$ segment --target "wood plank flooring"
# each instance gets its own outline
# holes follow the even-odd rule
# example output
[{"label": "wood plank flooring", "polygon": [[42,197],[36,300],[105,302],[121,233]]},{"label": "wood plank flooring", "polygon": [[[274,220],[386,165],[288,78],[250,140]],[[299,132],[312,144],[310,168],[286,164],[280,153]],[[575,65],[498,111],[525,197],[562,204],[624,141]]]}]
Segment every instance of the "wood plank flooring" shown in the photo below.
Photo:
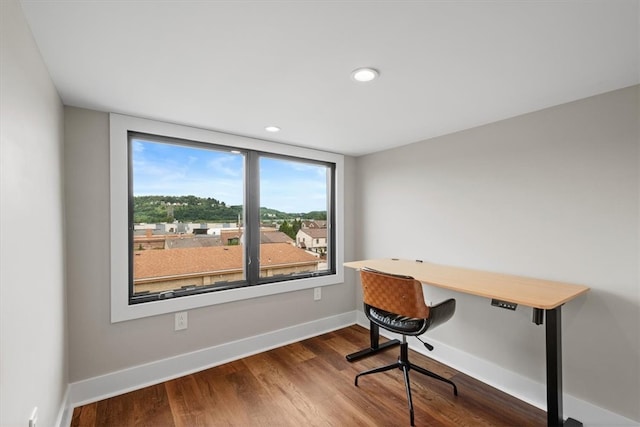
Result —
[{"label": "wood plank flooring", "polygon": [[[361,377],[357,388],[353,383],[357,372],[391,363],[397,359],[399,348],[393,348],[379,354],[350,363],[344,356],[369,345],[369,331],[359,326],[352,326],[163,383],[76,408],[73,413],[72,427],[174,426],[178,427],[211,426],[409,426],[409,417],[402,372],[397,370]],[[412,371],[410,375],[416,426],[545,426],[547,413],[411,350],[409,360],[455,382],[460,395],[454,397],[451,386]]]}]

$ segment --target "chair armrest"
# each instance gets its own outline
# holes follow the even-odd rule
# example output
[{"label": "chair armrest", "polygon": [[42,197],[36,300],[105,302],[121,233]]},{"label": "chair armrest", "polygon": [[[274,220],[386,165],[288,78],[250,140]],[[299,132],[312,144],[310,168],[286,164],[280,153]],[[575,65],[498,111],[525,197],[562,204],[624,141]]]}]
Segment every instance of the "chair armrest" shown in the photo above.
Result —
[{"label": "chair armrest", "polygon": [[447,321],[452,317],[455,312],[456,304],[456,300],[452,298],[430,307],[429,318],[429,330]]}]

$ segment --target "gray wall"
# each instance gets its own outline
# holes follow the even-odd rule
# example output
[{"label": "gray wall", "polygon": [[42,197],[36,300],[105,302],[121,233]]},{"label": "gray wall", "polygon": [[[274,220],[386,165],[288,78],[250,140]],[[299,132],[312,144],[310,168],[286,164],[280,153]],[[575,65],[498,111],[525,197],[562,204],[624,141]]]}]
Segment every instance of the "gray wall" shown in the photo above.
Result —
[{"label": "gray wall", "polygon": [[38,425],[53,426],[59,414],[67,384],[67,349],[65,315],[64,234],[63,187],[62,183],[63,107],[38,51],[17,0],[2,0],[0,4],[0,237],[0,426],[26,426],[34,406],[38,408]]},{"label": "gray wall", "polygon": [[[569,394],[640,422],[640,366],[639,201],[638,98],[640,89],[636,86],[442,137],[358,158],[357,163],[357,258],[399,257],[584,284],[592,288],[590,293],[563,307],[565,390]],[[544,384],[544,329],[531,324],[531,309],[521,307],[515,312],[491,308],[487,299],[456,294],[459,303],[456,315],[446,326],[432,332],[435,339]],[[434,291],[433,299],[446,297],[446,291]]]},{"label": "gray wall", "polygon": [[[109,257],[109,167],[109,119],[107,113],[65,107],[65,173],[66,189],[68,257],[69,377],[72,382],[217,345],[341,313],[353,311],[355,304],[355,295],[353,282],[323,288],[321,301],[312,301],[313,289],[200,308],[189,311],[189,328],[185,331],[174,332],[174,314],[163,315],[114,324],[110,324]],[[347,203],[345,226],[348,231],[353,229],[353,183],[354,159],[345,158],[346,189],[345,196]],[[348,260],[353,257],[353,240],[349,235],[346,240],[345,255]]]}]

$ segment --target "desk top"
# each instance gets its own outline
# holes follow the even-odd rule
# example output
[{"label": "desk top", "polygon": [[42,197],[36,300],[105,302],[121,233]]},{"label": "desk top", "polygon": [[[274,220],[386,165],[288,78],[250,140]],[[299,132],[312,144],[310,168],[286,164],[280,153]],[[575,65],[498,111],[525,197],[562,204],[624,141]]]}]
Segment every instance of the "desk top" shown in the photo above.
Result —
[{"label": "desk top", "polygon": [[347,262],[343,266],[358,269],[366,267],[383,272],[410,276],[423,283],[451,290],[488,298],[493,298],[535,308],[546,309],[553,309],[589,291],[589,287],[567,283],[489,272],[416,261],[388,259],[377,259]]}]

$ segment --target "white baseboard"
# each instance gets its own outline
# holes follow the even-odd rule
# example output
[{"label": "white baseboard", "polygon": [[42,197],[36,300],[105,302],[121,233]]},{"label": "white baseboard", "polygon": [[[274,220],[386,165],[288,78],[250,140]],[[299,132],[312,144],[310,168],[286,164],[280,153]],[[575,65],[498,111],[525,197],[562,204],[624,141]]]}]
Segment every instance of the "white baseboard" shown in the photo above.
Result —
[{"label": "white baseboard", "polygon": [[65,405],[60,411],[58,426],[65,427],[70,426],[73,408],[183,376],[285,345],[349,326],[356,323],[356,311],[352,311],[243,339],[130,368],[69,384]]},{"label": "white baseboard", "polygon": [[[480,358],[429,338],[429,342],[436,348],[430,353],[416,338],[410,337],[408,344],[411,349],[435,360],[534,406],[546,411],[546,384],[539,383]],[[566,419],[570,417],[583,423],[584,427],[605,427],[640,426],[640,423],[564,393],[563,398],[563,413]],[[357,324],[369,329],[369,321],[362,312],[357,311]],[[390,339],[401,339],[400,335],[393,334],[381,329],[379,334]]]},{"label": "white baseboard", "polygon": [[71,411],[68,404],[69,400],[69,386],[68,384],[63,398],[63,403],[59,410],[54,426],[65,427],[70,426],[72,418],[72,408]]}]

